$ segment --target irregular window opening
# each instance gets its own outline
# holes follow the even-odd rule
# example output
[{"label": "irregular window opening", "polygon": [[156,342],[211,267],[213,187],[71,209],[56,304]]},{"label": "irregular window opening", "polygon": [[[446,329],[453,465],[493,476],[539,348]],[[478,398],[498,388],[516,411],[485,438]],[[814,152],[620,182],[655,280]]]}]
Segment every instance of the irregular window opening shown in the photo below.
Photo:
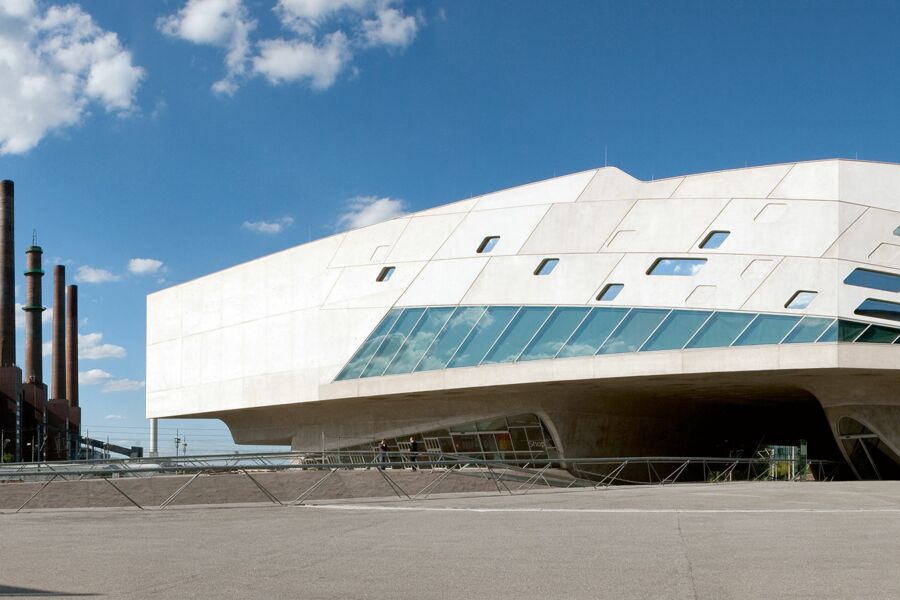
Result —
[{"label": "irregular window opening", "polygon": [[893,231],[894,235],[900,236],[900,226],[899,226]]},{"label": "irregular window opening", "polygon": [[625,284],[612,283],[606,285],[601,291],[596,298],[597,301],[602,301],[606,302],[615,300],[623,288]]},{"label": "irregular window opening", "polygon": [[556,267],[559,262],[559,258],[544,258],[540,263],[534,272],[534,275],[539,276],[545,276],[551,274]]},{"label": "irregular window opening", "polygon": [[861,303],[854,313],[858,315],[896,321],[900,321],[900,304],[887,301],[869,298]]},{"label": "irregular window opening", "polygon": [[707,249],[718,249],[731,233],[728,231],[711,231],[700,244],[700,248]]},{"label": "irregular window opening", "polygon": [[499,241],[500,237],[498,236],[489,236],[484,238],[484,239],[478,247],[476,252],[480,254],[483,253],[490,253],[495,247]]},{"label": "irregular window opening", "polygon": [[817,295],[816,291],[799,290],[789,299],[785,305],[785,308],[792,309],[804,309],[808,307]]},{"label": "irregular window opening", "polygon": [[844,279],[844,283],[850,285],[892,292],[900,292],[900,275],[867,269],[860,268],[856,268]]},{"label": "irregular window opening", "polygon": [[706,263],[707,259],[703,258],[699,259],[675,258],[658,258],[651,266],[647,273],[649,275],[680,276],[692,276],[698,273]]},{"label": "irregular window opening", "polygon": [[376,279],[377,282],[381,282],[388,281],[392,276],[395,270],[395,266],[391,266],[382,268]]}]

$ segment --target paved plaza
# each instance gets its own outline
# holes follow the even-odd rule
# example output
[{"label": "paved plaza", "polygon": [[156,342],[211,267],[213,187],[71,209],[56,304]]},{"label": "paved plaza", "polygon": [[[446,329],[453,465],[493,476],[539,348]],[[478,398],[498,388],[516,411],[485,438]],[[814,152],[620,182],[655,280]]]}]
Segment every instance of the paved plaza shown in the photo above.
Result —
[{"label": "paved plaza", "polygon": [[382,498],[317,502],[316,506],[263,506],[173,507],[164,511],[128,509],[39,510],[0,514],[0,597],[219,598],[588,598],[645,599],[900,598],[900,482],[845,482],[841,483],[747,483],[614,488],[603,490],[537,491],[524,495],[447,494],[416,502]]}]

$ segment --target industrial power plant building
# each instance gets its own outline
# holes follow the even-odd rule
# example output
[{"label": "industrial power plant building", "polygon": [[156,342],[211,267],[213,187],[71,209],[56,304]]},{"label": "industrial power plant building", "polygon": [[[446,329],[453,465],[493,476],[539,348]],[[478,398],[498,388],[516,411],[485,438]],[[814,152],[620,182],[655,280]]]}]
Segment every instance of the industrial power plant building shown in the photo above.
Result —
[{"label": "industrial power plant building", "polygon": [[385,437],[393,447],[415,435],[424,449],[497,457],[750,456],[765,444],[806,445],[810,458],[845,460],[857,477],[896,478],[900,469],[900,165],[825,159],[641,182],[616,168],[596,169],[478,196],[312,242],[154,293],[147,299],[147,417],[221,418],[240,444],[289,444],[296,450],[369,448]]},{"label": "industrial power plant building", "polygon": [[51,389],[44,383],[42,357],[42,313],[46,310],[42,303],[43,251],[34,238],[25,251],[25,303],[21,308],[25,313],[25,376],[16,359],[15,236],[15,187],[13,181],[3,179],[0,183],[0,456],[17,461],[64,460],[82,457],[80,430],[81,413],[79,401],[77,285],[65,286],[65,266],[55,265],[54,272],[52,329]]}]

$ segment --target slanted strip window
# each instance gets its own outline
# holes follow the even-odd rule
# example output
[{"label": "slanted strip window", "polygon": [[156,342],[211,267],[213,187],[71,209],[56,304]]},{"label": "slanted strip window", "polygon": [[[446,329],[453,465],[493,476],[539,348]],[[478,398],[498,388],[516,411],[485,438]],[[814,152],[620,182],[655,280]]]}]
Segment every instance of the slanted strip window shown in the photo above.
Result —
[{"label": "slanted strip window", "polygon": [[728,231],[711,231],[700,244],[700,248],[707,249],[718,249],[731,233]]},{"label": "slanted strip window", "polygon": [[381,270],[376,278],[376,282],[381,282],[388,281],[392,276],[395,271],[396,270],[394,266],[388,266],[381,269]]},{"label": "slanted strip window", "polygon": [[658,258],[647,271],[647,275],[678,276],[691,276],[696,275],[708,260],[704,258],[692,259],[686,258]]},{"label": "slanted strip window", "polygon": [[499,236],[489,236],[485,237],[477,249],[476,252],[480,254],[483,253],[490,253],[498,243],[500,238]]},{"label": "slanted strip window", "polygon": [[900,303],[870,298],[862,302],[854,312],[858,315],[896,321],[900,321]]},{"label": "slanted strip window", "polygon": [[545,258],[540,262],[538,266],[535,270],[533,275],[540,276],[545,276],[551,274],[556,267],[559,262],[559,258]]},{"label": "slanted strip window", "polygon": [[900,292],[900,275],[868,269],[860,268],[856,268],[844,279],[844,283],[850,285],[892,292]]}]

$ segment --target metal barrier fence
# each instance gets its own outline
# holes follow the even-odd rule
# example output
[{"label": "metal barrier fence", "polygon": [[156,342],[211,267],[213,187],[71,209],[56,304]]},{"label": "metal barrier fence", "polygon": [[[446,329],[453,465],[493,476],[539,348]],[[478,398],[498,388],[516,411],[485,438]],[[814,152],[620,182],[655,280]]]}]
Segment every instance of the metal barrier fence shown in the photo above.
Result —
[{"label": "metal barrier fence", "polygon": [[[477,456],[428,452],[410,452],[328,451],[220,455],[64,462],[7,463],[0,466],[0,482],[44,482],[15,512],[22,510],[53,482],[89,479],[103,479],[139,510],[152,507],[142,506],[115,483],[116,479],[170,475],[190,475],[189,479],[155,508],[165,509],[200,476],[221,473],[245,474],[270,502],[283,506],[301,504],[334,474],[343,470],[374,469],[388,484],[398,498],[409,500],[425,499],[449,476],[454,473],[482,477],[492,482],[499,494],[526,494],[537,486],[560,489],[601,489],[624,484],[663,485],[689,481],[716,483],[735,481],[783,480],[790,481],[827,481],[833,479],[845,464],[833,461],[763,458],[661,457],[578,458],[541,458],[522,455],[510,461]],[[251,473],[294,470],[320,471],[323,475],[292,500],[280,500]],[[436,477],[412,496],[390,476],[391,470],[413,468],[431,471]]]}]

